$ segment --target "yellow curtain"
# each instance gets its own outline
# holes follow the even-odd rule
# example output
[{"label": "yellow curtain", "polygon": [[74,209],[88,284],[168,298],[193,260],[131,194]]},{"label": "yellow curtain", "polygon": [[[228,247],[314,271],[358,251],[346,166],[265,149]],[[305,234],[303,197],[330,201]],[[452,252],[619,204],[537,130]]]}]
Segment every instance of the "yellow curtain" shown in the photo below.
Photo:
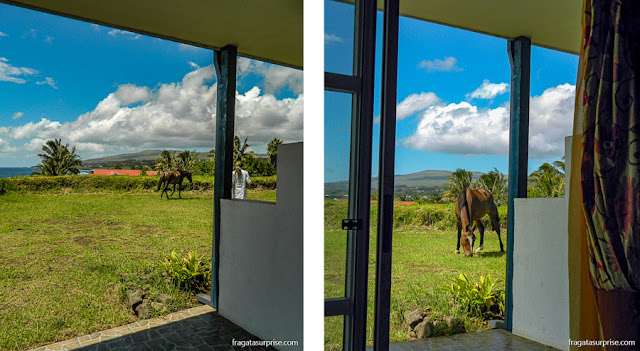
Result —
[{"label": "yellow curtain", "polygon": [[635,339],[639,337],[640,314],[635,308],[640,302],[638,291],[640,285],[640,203],[638,182],[640,178],[640,125],[637,99],[640,82],[635,79],[640,70],[640,4],[634,0],[583,0],[583,34],[577,83],[569,197],[569,259],[571,340]]},{"label": "yellow curtain", "polygon": [[[568,215],[569,253],[568,257],[570,298],[570,339],[575,340],[602,340],[602,331],[598,317],[595,294],[593,286],[590,279],[587,242],[586,223],[583,208],[583,203],[581,183],[581,172],[583,120],[583,99],[586,84],[583,80],[586,68],[585,55],[586,35],[583,35],[577,75],[574,123],[571,154]],[[588,30],[591,20],[590,12],[584,11],[591,8],[591,0],[584,0],[582,24],[583,34]],[[571,351],[582,350],[576,345],[570,345]]]}]

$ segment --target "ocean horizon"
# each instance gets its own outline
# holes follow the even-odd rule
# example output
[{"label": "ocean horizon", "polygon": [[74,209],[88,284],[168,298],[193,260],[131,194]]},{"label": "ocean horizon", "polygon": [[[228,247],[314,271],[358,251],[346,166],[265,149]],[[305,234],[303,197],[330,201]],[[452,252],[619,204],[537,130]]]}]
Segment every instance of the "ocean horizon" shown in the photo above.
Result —
[{"label": "ocean horizon", "polygon": [[[37,169],[34,167],[0,167],[0,178],[9,178],[18,177],[31,176],[33,171]],[[93,171],[92,169],[90,170],[80,170],[80,175],[86,175]]]},{"label": "ocean horizon", "polygon": [[31,176],[33,171],[37,169],[34,167],[0,167],[0,178],[7,178],[27,176]]}]

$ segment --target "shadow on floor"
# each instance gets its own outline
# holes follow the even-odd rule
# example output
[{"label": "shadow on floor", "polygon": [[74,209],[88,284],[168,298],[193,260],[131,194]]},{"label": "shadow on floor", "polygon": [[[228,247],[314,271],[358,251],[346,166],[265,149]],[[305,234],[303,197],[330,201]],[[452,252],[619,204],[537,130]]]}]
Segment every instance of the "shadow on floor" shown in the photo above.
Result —
[{"label": "shadow on floor", "polygon": [[[514,335],[504,330],[498,329],[494,329],[485,331],[459,334],[446,337],[438,337],[390,344],[389,351],[412,351],[445,350],[512,351],[557,351],[557,349]],[[367,347],[367,351],[373,350],[373,347]]]},{"label": "shadow on floor", "polygon": [[216,312],[213,311],[148,329],[131,333],[127,335],[119,336],[87,346],[73,345],[67,345],[61,346],[60,350],[105,351],[154,350],[246,350],[275,350],[274,348],[254,346],[248,347],[234,346],[234,342],[259,341],[259,339],[223,317],[219,316]]}]

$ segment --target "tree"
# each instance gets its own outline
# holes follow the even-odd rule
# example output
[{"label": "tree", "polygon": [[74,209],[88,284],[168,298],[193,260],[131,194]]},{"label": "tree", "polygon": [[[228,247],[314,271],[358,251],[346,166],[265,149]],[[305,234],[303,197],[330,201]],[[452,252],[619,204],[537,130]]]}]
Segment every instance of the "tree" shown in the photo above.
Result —
[{"label": "tree", "polygon": [[181,171],[193,171],[194,167],[198,161],[195,150],[191,151],[184,151],[179,154],[176,159],[176,168]]},{"label": "tree", "polygon": [[488,173],[481,175],[477,182],[474,185],[475,188],[483,188],[489,190],[492,194],[497,204],[500,205],[506,203],[507,191],[507,180],[503,173],[499,172],[494,166],[494,169]]},{"label": "tree", "polygon": [[246,140],[241,144],[240,140],[237,135],[234,138],[234,165],[238,162],[240,162],[244,164],[245,160],[249,155],[253,156],[254,152],[250,151],[246,150],[252,145],[247,144],[248,137],[244,139]]},{"label": "tree", "polygon": [[272,166],[275,168],[277,167],[277,147],[283,143],[279,138],[274,138],[273,140],[269,142],[268,147],[268,151],[267,153],[270,158]]},{"label": "tree", "polygon": [[79,174],[79,167],[81,167],[82,163],[80,156],[75,153],[75,146],[69,151],[69,144],[62,145],[61,139],[54,139],[52,140],[47,140],[42,148],[43,153],[36,155],[42,159],[42,163],[36,166],[37,170],[32,173],[35,175],[55,176],[62,175]]},{"label": "tree", "polygon": [[174,151],[163,150],[160,155],[160,157],[157,161],[157,164],[155,165],[155,169],[161,171],[171,171],[175,169],[176,159],[176,152]]},{"label": "tree", "polygon": [[140,167],[140,176],[147,176],[147,171],[150,171],[151,169],[143,165],[144,166]]},{"label": "tree", "polygon": [[458,168],[449,178],[450,183],[445,183],[444,185],[448,186],[450,190],[446,190],[442,197],[449,201],[453,201],[457,199],[463,188],[467,187],[471,187],[473,173],[464,169]]},{"label": "tree", "polygon": [[531,191],[532,197],[559,197],[564,196],[565,189],[564,162],[560,161],[555,161],[552,165],[548,163],[544,163],[535,171],[529,175],[528,179],[531,184]]}]

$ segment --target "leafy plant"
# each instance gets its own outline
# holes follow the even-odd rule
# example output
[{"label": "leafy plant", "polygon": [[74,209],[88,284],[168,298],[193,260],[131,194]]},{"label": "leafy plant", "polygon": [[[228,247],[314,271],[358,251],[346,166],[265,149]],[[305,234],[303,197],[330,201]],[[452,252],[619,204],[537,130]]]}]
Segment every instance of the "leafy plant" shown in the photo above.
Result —
[{"label": "leafy plant", "polygon": [[504,292],[495,287],[500,279],[492,280],[489,273],[486,277],[480,276],[480,282],[472,282],[462,272],[456,279],[452,279],[452,284],[444,288],[453,295],[455,301],[461,305],[471,314],[475,316],[481,317],[483,312],[488,310],[492,305],[496,304],[500,307],[500,311],[504,314]]},{"label": "leafy plant", "polygon": [[61,139],[54,139],[50,140],[47,140],[42,147],[43,153],[36,155],[42,159],[41,164],[37,165],[36,170],[32,172],[35,175],[54,176],[75,174],[79,174],[79,167],[81,167],[82,163],[80,156],[75,153],[76,149],[74,145],[70,150],[68,143],[64,145],[62,144]]},{"label": "leafy plant", "polygon": [[182,257],[174,251],[169,255],[168,255],[163,264],[166,272],[176,286],[189,290],[195,290],[206,287],[211,278],[211,263],[195,252],[189,252],[186,257]]}]

